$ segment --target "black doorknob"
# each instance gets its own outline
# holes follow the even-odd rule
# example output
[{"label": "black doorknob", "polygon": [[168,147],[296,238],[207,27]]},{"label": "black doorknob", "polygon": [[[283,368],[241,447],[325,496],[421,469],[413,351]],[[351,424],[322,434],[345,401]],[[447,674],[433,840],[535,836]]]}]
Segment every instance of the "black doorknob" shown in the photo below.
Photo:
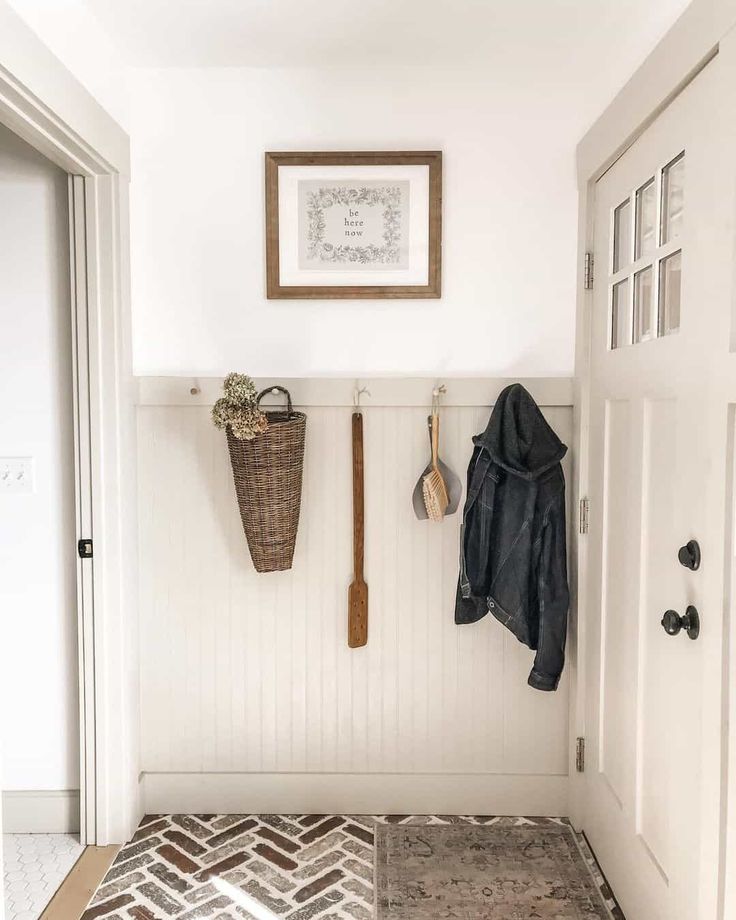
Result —
[{"label": "black doorknob", "polygon": [[681,547],[678,552],[678,560],[684,566],[694,571],[699,568],[701,560],[701,552],[697,540],[690,540],[687,544]]},{"label": "black doorknob", "polygon": [[666,633],[671,636],[675,636],[679,634],[681,630],[685,630],[690,639],[694,640],[698,638],[700,629],[700,623],[698,611],[694,606],[688,606],[684,616],[679,616],[675,610],[667,610],[663,616],[661,623]]}]

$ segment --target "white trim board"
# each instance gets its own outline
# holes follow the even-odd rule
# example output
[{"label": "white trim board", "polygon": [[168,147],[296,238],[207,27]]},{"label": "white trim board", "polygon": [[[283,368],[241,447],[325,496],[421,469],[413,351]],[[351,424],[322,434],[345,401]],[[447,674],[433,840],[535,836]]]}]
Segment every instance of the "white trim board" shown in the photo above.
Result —
[{"label": "white trim board", "polygon": [[80,656],[90,717],[84,724],[84,750],[96,756],[82,758],[82,786],[85,790],[86,813],[81,832],[85,844],[105,844],[127,840],[141,817],[138,795],[138,735],[140,696],[137,681],[137,576],[135,474],[135,426],[132,392],[132,360],[128,252],[129,220],[128,201],[129,139],[125,133],[4,1],[0,0],[0,122],[74,177],[85,212],[80,214],[78,241],[86,250],[86,280],[87,342],[79,343],[78,359],[89,371],[89,398],[81,409],[89,424],[92,474],[80,487],[90,488],[95,531],[77,536],[95,539],[95,558],[82,563],[91,571],[97,605],[94,621],[83,622],[93,658]]},{"label": "white trim board", "polygon": [[689,5],[656,47],[627,82],[607,108],[601,114],[581,140],[577,149],[578,187],[598,179],[635,140],[672,99],[705,65],[718,51],[723,38],[736,23],[736,3],[732,0],[696,0]]},{"label": "white trim board", "polygon": [[[447,389],[441,400],[442,407],[491,406],[503,388],[515,382],[523,383],[540,406],[573,406],[573,377],[510,378],[498,377],[436,378],[316,378],[255,378],[259,391],[278,384],[288,389],[295,405],[331,407],[353,406],[356,386],[369,390],[361,396],[361,408],[401,406],[431,406],[433,387],[444,384]],[[222,393],[223,377],[137,377],[137,406],[211,406]],[[270,396],[264,403],[274,403]]]},{"label": "white trim board", "polygon": [[565,816],[568,812],[568,776],[560,775],[454,774],[242,773],[144,773],[141,780],[144,806],[146,814],[189,813],[297,814],[304,813],[347,814],[452,814]]},{"label": "white trim board", "polygon": [[26,141],[66,171],[85,175],[117,172],[125,177],[130,173],[129,139],[125,132],[80,83],[60,62],[8,3],[0,1],[0,120]]},{"label": "white trim board", "polygon": [[2,792],[2,832],[6,834],[61,834],[78,833],[80,828],[80,809],[79,790],[10,790]]}]

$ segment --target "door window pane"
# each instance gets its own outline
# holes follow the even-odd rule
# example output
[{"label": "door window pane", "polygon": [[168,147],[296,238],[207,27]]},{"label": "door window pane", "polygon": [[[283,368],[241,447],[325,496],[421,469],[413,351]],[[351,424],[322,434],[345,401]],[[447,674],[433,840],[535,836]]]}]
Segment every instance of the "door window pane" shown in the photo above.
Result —
[{"label": "door window pane", "polygon": [[631,262],[631,232],[630,201],[626,200],[614,210],[613,269],[614,273]]},{"label": "door window pane", "polygon": [[662,205],[661,244],[665,244],[679,237],[682,231],[684,196],[684,152],[662,170]]},{"label": "door window pane", "polygon": [[611,340],[611,348],[616,349],[629,343],[628,322],[628,305],[629,301],[628,290],[629,282],[627,278],[612,287],[612,317]]},{"label": "door window pane", "polygon": [[656,335],[656,328],[653,315],[653,295],[652,288],[653,270],[651,266],[639,272],[634,277],[634,302],[633,339],[634,343],[647,341]]},{"label": "door window pane", "polygon": [[648,255],[656,248],[656,187],[653,177],[649,182],[638,190],[635,197],[636,224],[635,233],[635,260]]},{"label": "door window pane", "polygon": [[681,270],[682,252],[678,251],[660,262],[659,287],[659,325],[661,336],[678,332],[680,324],[681,284]]}]

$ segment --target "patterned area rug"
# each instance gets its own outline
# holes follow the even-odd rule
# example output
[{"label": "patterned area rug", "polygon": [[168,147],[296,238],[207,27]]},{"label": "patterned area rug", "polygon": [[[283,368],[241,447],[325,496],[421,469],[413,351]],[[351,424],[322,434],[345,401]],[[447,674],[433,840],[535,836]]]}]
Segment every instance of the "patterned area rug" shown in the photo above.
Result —
[{"label": "patterned area rug", "polygon": [[382,825],[376,831],[376,920],[516,920],[609,920],[611,915],[587,866],[571,827],[549,825],[543,826],[461,826],[427,827]]},{"label": "patterned area rug", "polygon": [[[521,827],[570,829],[565,819],[424,816],[226,815],[147,815],[131,842],[122,848],[81,920],[193,920],[243,918],[266,920],[371,920],[374,916],[374,832],[377,826],[415,827],[450,826],[464,833],[476,827]],[[604,895],[615,909],[610,893],[604,888]],[[586,856],[592,870],[595,863],[589,852]]]}]

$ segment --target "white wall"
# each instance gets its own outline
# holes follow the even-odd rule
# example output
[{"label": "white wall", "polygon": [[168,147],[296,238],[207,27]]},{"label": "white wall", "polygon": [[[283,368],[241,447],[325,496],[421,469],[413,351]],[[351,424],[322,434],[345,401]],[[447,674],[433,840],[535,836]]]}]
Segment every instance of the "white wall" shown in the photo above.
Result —
[{"label": "white wall", "polygon": [[4,703],[2,725],[2,788],[6,790],[54,790],[79,788],[76,639],[73,450],[68,254],[67,176],[0,126],[0,367],[0,457],[35,457],[36,493],[28,495],[0,495],[0,697]]},{"label": "white wall", "polygon": [[[209,403],[215,392],[214,380],[195,398],[188,379],[143,381],[138,415],[141,624],[142,765],[146,810],[220,811],[443,811],[466,813],[567,813],[568,674],[556,693],[539,693],[526,685],[534,654],[490,616],[471,626],[454,625],[460,513],[437,525],[414,518],[411,492],[429,457],[426,417],[432,382],[396,381],[370,385],[373,396],[365,399],[366,577],[369,588],[369,643],[363,650],[347,647],[347,589],[352,578],[351,391],[349,381],[297,381],[293,398],[309,402],[301,519],[292,571],[259,575],[254,571],[240,522],[224,434],[212,426]],[[479,380],[450,384],[442,421],[442,457],[464,479],[474,434],[485,427],[491,401],[506,381]],[[571,391],[540,379],[530,385],[562,439],[570,443],[572,428]]]},{"label": "white wall", "polygon": [[[538,74],[527,80],[517,67],[513,79],[503,80],[503,69],[368,69],[297,70],[214,69],[137,70],[132,82],[132,250],[135,371],[139,374],[221,374],[236,368],[257,375],[566,375],[572,372],[576,215],[573,148],[588,115],[563,102],[566,90],[547,78],[541,93]],[[441,149],[444,153],[443,298],[438,301],[275,302],[264,299],[263,153],[268,150]]]}]

